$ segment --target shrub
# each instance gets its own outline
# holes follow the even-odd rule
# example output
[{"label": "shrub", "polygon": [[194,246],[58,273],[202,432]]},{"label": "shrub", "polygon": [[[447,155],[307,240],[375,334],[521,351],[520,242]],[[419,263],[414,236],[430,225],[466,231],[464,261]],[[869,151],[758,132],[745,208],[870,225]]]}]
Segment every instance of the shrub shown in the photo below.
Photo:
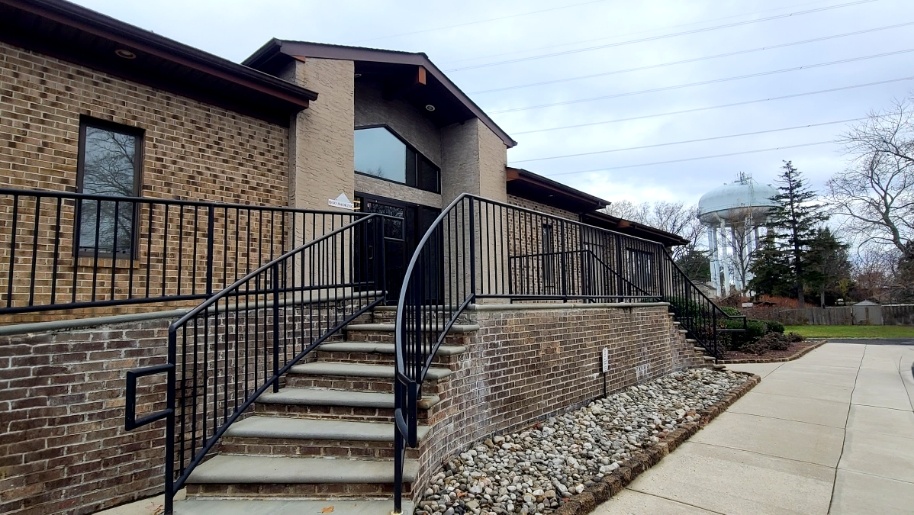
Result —
[{"label": "shrub", "polygon": [[730,316],[742,316],[742,314],[737,308],[733,307],[723,307],[721,308],[723,312]]},{"label": "shrub", "polygon": [[794,332],[789,332],[786,336],[788,342],[793,343],[797,342],[801,342],[805,340],[804,336],[798,333]]},{"label": "shrub", "polygon": [[784,335],[776,332],[769,332],[754,341],[747,344],[743,350],[747,352],[760,355],[770,350],[785,350],[789,347],[789,343]]},{"label": "shrub", "polygon": [[[741,332],[724,333],[729,335],[729,338],[725,339],[727,346],[730,350],[745,350],[745,348],[755,342],[766,333],[767,328],[764,322],[759,320],[750,319],[746,321],[745,331]],[[743,329],[743,319],[732,319],[726,321],[725,325],[727,329]]]},{"label": "shrub", "polygon": [[777,321],[771,320],[765,322],[767,326],[769,332],[773,332],[783,334],[785,330],[785,328],[783,324]]}]

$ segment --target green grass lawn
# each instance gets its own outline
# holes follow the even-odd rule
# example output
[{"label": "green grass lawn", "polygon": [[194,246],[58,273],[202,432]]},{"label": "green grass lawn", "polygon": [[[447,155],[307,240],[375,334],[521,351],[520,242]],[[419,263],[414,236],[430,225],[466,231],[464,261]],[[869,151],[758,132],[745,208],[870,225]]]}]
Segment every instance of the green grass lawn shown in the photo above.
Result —
[{"label": "green grass lawn", "polygon": [[914,326],[864,326],[866,325],[846,326],[805,325],[803,326],[785,326],[785,332],[796,332],[808,338],[914,338]]}]

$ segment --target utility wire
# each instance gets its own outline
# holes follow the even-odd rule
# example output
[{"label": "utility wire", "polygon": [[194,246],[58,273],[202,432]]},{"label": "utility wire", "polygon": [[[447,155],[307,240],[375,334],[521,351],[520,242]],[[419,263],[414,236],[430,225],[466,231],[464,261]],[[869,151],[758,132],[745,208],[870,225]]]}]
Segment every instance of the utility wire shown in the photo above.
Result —
[{"label": "utility wire", "polygon": [[709,137],[647,145],[612,149],[580,153],[551,156],[513,161],[511,164],[560,159],[565,158],[605,154],[626,151],[669,146],[726,139],[794,130],[860,121],[868,118],[867,117],[833,121],[774,129]]},{"label": "utility wire", "polygon": [[913,52],[914,48],[858,57],[781,69],[730,77],[662,87],[623,93],[543,104],[492,111],[488,112],[492,114],[502,114],[556,106],[576,104],[608,99],[679,89],[744,79],[791,72],[867,60]]},{"label": "utility wire", "polygon": [[491,58],[528,53],[543,50],[553,51],[558,48],[609,40],[649,33],[655,33],[659,31],[688,27],[749,16],[757,16],[765,13],[799,8],[811,5],[827,3],[827,0],[819,0],[810,2],[746,13],[733,15],[686,23],[669,25],[662,27],[617,34],[607,37],[594,38],[533,48],[528,48],[483,56],[469,57],[447,60],[452,64]]},{"label": "utility wire", "polygon": [[914,75],[900,78],[828,89],[746,101],[674,111],[624,118],[553,127],[511,133],[514,135],[519,135],[553,131],[625,122],[651,118],[727,108],[758,103],[802,97],[827,93],[904,81],[914,80]]},{"label": "utility wire", "polygon": [[374,37],[367,39],[360,40],[357,42],[363,42],[380,40],[425,33],[480,24],[526,16],[587,5],[604,2],[607,0],[591,0],[591,1],[526,12],[467,22],[451,25],[443,26],[402,33]]},{"label": "utility wire", "polygon": [[803,15],[874,2],[879,0],[856,0],[856,1],[807,10],[799,11],[750,20],[735,22],[696,29],[676,32],[599,45],[569,50],[541,54],[479,64],[444,70],[449,73],[528,61],[573,54],[646,42],[718,30]]},{"label": "utility wire", "polygon": [[545,175],[549,177],[586,173],[624,169],[659,165],[693,161],[716,158],[765,152],[797,148],[829,144],[834,144],[836,141],[824,141],[793,145],[729,153],[671,160],[610,167],[605,167],[593,169],[554,173]]},{"label": "utility wire", "polygon": [[472,92],[468,94],[477,95],[559,83],[561,83],[633,72],[666,67],[675,65],[691,63],[764,51],[824,41],[874,32],[914,25],[914,21],[908,22],[822,37],[786,43],[700,57],[644,66],[610,71],[587,75],[530,83],[502,87]]}]

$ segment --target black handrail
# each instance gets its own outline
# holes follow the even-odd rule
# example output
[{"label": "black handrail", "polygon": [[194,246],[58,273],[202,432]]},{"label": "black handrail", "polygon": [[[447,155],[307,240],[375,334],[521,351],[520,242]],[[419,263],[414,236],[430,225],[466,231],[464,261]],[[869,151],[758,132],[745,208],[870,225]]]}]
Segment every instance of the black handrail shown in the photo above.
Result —
[{"label": "black handrail", "polygon": [[[395,421],[395,512],[402,509],[402,475],[406,446],[417,447],[417,406],[422,384],[438,349],[464,310],[479,299],[492,298],[562,302],[578,299],[585,301],[634,301],[657,300],[663,297],[663,282],[659,264],[664,252],[661,244],[504,203],[465,194],[456,198],[435,220],[419,243],[405,274],[398,302],[396,324]],[[595,275],[594,263],[584,258],[590,254],[614,273]]]},{"label": "black handrail", "polygon": [[[724,332],[745,331],[747,327],[747,317],[740,315],[729,315],[700,290],[676,263],[668,251],[664,250],[662,257],[662,282],[664,286],[663,300],[668,302],[681,327],[688,331],[687,336],[693,339],[705,349],[706,353],[717,359],[722,358],[724,349],[720,346],[720,337]],[[728,320],[737,320],[742,322],[742,328],[728,328]]]},{"label": "black handrail", "polygon": [[169,301],[204,300],[275,257],[364,216],[358,213],[121,196],[96,195],[59,191],[47,191],[0,188],[0,315]]},{"label": "black handrail", "polygon": [[[128,420],[127,427],[162,419],[166,418],[165,513],[172,513],[174,495],[188,479],[193,469],[204,460],[227,429],[268,388],[278,391],[280,377],[302,358],[357,317],[384,301],[384,215],[372,214],[337,229],[282,255],[241,278],[187,313],[169,326],[167,365],[154,371],[167,373],[166,409],[138,420]],[[136,415],[135,398],[129,396],[127,413],[131,419]],[[132,372],[135,392],[135,378],[148,372],[141,368]],[[373,256],[364,250],[374,245]]]}]

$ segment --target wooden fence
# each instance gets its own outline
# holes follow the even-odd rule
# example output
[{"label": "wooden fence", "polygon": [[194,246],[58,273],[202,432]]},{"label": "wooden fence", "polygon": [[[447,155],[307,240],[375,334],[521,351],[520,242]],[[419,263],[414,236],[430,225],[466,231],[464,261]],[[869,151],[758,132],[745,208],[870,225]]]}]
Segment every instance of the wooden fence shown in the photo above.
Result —
[{"label": "wooden fence", "polygon": [[896,304],[894,305],[881,305],[869,306],[869,313],[865,313],[860,307],[856,307],[856,317],[854,306],[843,306],[837,307],[792,309],[761,307],[755,307],[743,310],[750,318],[778,321],[786,325],[897,325],[914,325],[914,304]]}]

